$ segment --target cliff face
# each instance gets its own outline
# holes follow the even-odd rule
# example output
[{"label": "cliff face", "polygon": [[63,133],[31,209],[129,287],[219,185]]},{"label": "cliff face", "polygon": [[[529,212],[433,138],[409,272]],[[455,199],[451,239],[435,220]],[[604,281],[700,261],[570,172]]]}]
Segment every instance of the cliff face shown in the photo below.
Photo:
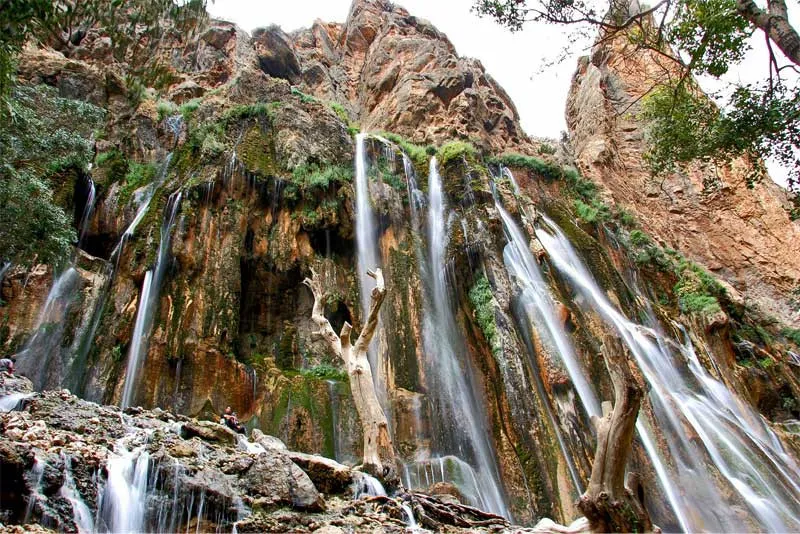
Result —
[{"label": "cliff face", "polygon": [[754,305],[786,322],[800,324],[800,312],[791,300],[800,283],[800,222],[790,220],[786,192],[766,178],[750,190],[745,179],[748,164],[740,159],[720,168],[710,165],[690,165],[686,171],[662,176],[652,176],[643,160],[645,125],[636,118],[641,109],[641,100],[663,68],[652,52],[631,52],[632,47],[623,36],[596,46],[590,58],[582,59],[573,80],[567,106],[567,120],[576,159],[581,170],[602,187],[609,198],[637,214],[645,229],[666,245],[682,252],[728,282],[742,293],[748,305]]},{"label": "cliff face", "polygon": [[[106,110],[106,124],[96,135],[94,164],[89,175],[58,175],[51,180],[64,209],[81,214],[91,185],[97,197],[72,266],[53,275],[51,267],[13,268],[3,276],[0,331],[1,352],[19,354],[19,368],[41,389],[66,389],[91,402],[165,408],[182,415],[214,420],[230,405],[250,427],[281,438],[292,450],[321,454],[352,466],[359,462],[362,438],[346,374],[314,332],[311,294],[301,282],[313,267],[330,289],[324,312],[337,332],[346,320],[360,331],[362,318],[356,197],[365,194],[375,233],[362,236],[385,274],[388,291],[374,345],[374,366],[407,487],[451,496],[527,523],[545,515],[567,523],[576,517],[575,501],[588,479],[595,439],[589,423],[601,401],[614,397],[603,357],[611,337],[624,337],[635,357],[642,377],[654,362],[674,362],[673,385],[654,388],[641,413],[658,433],[664,412],[690,426],[687,415],[671,411],[688,404],[681,395],[691,390],[710,407],[714,398],[704,383],[748,400],[775,424],[800,416],[800,383],[789,343],[741,329],[733,340],[724,313],[681,312],[669,276],[637,267],[615,241],[620,226],[589,223],[576,217],[570,181],[554,179],[553,164],[517,157],[509,172],[490,158],[503,152],[532,153],[511,101],[476,61],[458,57],[447,38],[427,23],[381,0],[356,0],[344,24],[318,23],[291,36],[274,27],[256,31],[252,37],[227,22],[206,21],[190,36],[171,32],[161,51],[170,66],[170,82],[159,90],[132,91],[124,82],[125,65],[109,57],[102,30],[92,29],[73,51],[27,48],[20,61],[20,80],[33,88],[50,85],[64,98],[83,100]],[[754,194],[731,184],[707,198],[688,177],[680,204],[667,213],[689,229],[673,228],[658,209],[662,196],[643,197],[637,181],[650,183],[640,161],[640,124],[621,127],[607,117],[622,93],[607,56],[602,64],[582,64],[570,102],[570,121],[581,167],[618,201],[640,214],[643,227],[700,261],[717,249],[694,249],[708,230],[709,243],[723,242],[726,229],[703,220],[698,210],[742,228],[736,239],[750,239],[766,263],[719,260],[717,272],[765,279],[742,288],[749,299],[774,294],[797,278],[777,269],[780,256],[792,267],[790,237],[777,235],[780,219],[779,199],[765,183]],[[656,460],[681,475],[671,450],[705,445],[698,429],[676,445],[666,432],[636,443],[633,464],[654,493],[647,506],[659,525],[668,529],[682,526],[673,508],[697,504],[671,502]],[[49,396],[32,403],[92,411],[74,398]],[[740,508],[753,524],[744,499],[728,484],[718,502]],[[140,446],[151,420],[150,412],[135,422],[131,445]],[[377,136],[356,140],[357,129],[390,132],[394,143]],[[733,421],[762,421],[753,411],[732,414]],[[366,187],[356,185],[356,166],[367,174]],[[186,445],[169,435],[167,448],[184,450]],[[93,462],[89,471],[103,479],[103,462]],[[707,476],[725,485],[722,467]],[[153,489],[153,499],[163,499],[164,484]],[[756,216],[735,215],[747,205]]]},{"label": "cliff face", "polygon": [[449,139],[466,138],[481,147],[495,151],[505,149],[530,150],[530,142],[520,126],[516,108],[506,93],[475,59],[459,57],[447,37],[427,21],[413,16],[402,8],[385,1],[370,2],[354,2],[344,25],[316,22],[310,29],[297,32],[290,36],[299,67],[296,79],[301,80],[319,97],[340,102],[350,109],[360,126],[367,131],[385,130],[398,133],[419,142],[439,144]]}]

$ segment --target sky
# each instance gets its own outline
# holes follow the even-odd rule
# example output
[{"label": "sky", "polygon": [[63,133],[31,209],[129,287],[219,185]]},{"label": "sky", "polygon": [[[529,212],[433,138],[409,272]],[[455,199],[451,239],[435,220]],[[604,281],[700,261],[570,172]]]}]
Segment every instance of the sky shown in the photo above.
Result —
[{"label": "sky", "polygon": [[[571,46],[571,55],[559,63],[554,61],[568,44],[566,30],[562,27],[540,24],[527,26],[520,32],[512,33],[489,19],[479,17],[469,11],[473,0],[398,0],[394,3],[405,7],[412,15],[429,20],[451,40],[459,55],[477,58],[508,93],[515,104],[520,115],[522,126],[528,134],[537,137],[559,138],[566,127],[564,112],[571,79],[579,57],[588,53],[587,44]],[[248,31],[276,23],[287,32],[312,25],[316,18],[330,22],[344,22],[352,0],[214,0],[208,7],[213,16],[234,22]],[[723,82],[710,79],[700,80],[706,91],[724,90],[727,83],[755,81],[766,78],[767,58],[762,34],[758,33],[752,40],[752,49],[740,67],[728,74]],[[776,182],[785,185],[788,172],[768,162],[770,173]],[[798,13],[790,12],[790,18],[796,21]]]}]

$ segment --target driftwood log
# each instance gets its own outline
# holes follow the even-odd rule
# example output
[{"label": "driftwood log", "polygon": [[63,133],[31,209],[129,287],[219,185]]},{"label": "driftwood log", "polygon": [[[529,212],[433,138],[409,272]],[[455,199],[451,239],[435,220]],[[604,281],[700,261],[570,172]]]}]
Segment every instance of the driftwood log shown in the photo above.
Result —
[{"label": "driftwood log", "polygon": [[316,334],[326,341],[330,348],[344,363],[348,374],[354,403],[363,429],[363,470],[379,478],[389,489],[400,485],[396,461],[396,457],[388,427],[387,419],[377,397],[367,353],[369,345],[377,327],[380,308],[384,300],[386,292],[382,271],[378,268],[367,273],[376,280],[376,287],[372,289],[370,309],[362,330],[355,343],[351,342],[351,324],[345,322],[338,336],[324,314],[324,304],[326,291],[318,274],[312,269],[312,277],[304,279],[303,283],[310,288],[314,297],[312,320],[320,329]]}]

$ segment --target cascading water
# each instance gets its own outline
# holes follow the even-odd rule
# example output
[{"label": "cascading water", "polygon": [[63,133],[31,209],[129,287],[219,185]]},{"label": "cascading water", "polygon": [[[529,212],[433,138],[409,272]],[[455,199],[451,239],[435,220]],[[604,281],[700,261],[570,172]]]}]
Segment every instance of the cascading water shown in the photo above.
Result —
[{"label": "cascading water", "polygon": [[[35,331],[19,355],[18,371],[30,377],[36,389],[54,388],[60,386],[77,348],[77,342],[71,347],[62,347],[70,314],[76,313],[79,308],[79,296],[83,283],[77,269],[77,251],[72,256],[69,266],[61,272],[55,280],[37,320]],[[96,196],[95,184],[91,178],[86,175],[86,199],[78,227],[79,239],[77,245],[78,249],[82,244],[95,206]],[[76,329],[79,333],[85,325],[82,320]]]},{"label": "cascading water", "polygon": [[76,487],[72,473],[71,464],[71,459],[62,451],[61,456],[64,467],[64,482],[60,490],[61,496],[67,500],[72,506],[76,525],[80,534],[95,532],[94,521],[91,511],[81,497]]},{"label": "cascading water", "polygon": [[146,354],[154,317],[157,310],[161,285],[169,257],[172,230],[182,197],[182,191],[177,191],[170,196],[165,209],[165,215],[162,223],[159,248],[155,265],[152,269],[146,272],[141,292],[129,354],[126,374],[121,402],[122,407],[130,406],[132,401],[142,357]]},{"label": "cascading water", "polygon": [[510,517],[504,498],[495,454],[488,437],[489,432],[484,409],[475,396],[474,375],[469,361],[462,361],[458,355],[467,353],[462,334],[455,321],[446,278],[446,251],[448,239],[447,210],[435,156],[430,162],[428,185],[429,190],[427,231],[428,235],[428,260],[420,270],[428,291],[423,330],[427,373],[430,379],[428,394],[433,412],[432,419],[438,421],[432,430],[434,454],[455,455],[474,463],[478,488],[476,505],[497,514]]},{"label": "cascading water", "polygon": [[[358,133],[356,137],[356,150],[355,165],[356,179],[355,183],[356,205],[355,215],[356,221],[357,265],[361,304],[362,317],[366,320],[369,310],[371,290],[376,285],[367,272],[381,266],[378,251],[378,233],[374,214],[371,206],[366,148],[367,133]],[[386,411],[388,403],[384,375],[383,365],[375,346],[378,336],[376,335],[368,351],[368,357],[371,367],[377,395],[382,407]]]},{"label": "cascading water", "polygon": [[[508,242],[503,253],[506,269],[511,279],[516,281],[520,289],[518,304],[523,317],[519,318],[520,325],[534,327],[550,351],[559,357],[564,364],[586,412],[590,416],[600,416],[600,406],[574,351],[562,323],[558,319],[553,300],[536,261],[531,254],[527,240],[511,216],[495,196],[495,205],[501,217]],[[534,380],[551,426],[554,431],[574,485],[577,491],[582,491],[583,485],[576,468],[575,463],[562,434],[562,430],[554,415],[538,372],[533,372]],[[535,362],[533,343],[528,334],[529,328],[521,328],[521,333],[524,339],[531,361]]]},{"label": "cascading water", "polygon": [[[760,529],[776,532],[796,531],[800,529],[800,485],[797,480],[798,466],[786,452],[777,437],[760,416],[719,381],[713,378],[700,364],[689,341],[680,343],[668,338],[659,330],[631,322],[611,303],[595,281],[562,231],[544,216],[545,224],[537,229],[537,235],[554,265],[601,318],[617,331],[624,341],[650,386],[649,395],[656,421],[647,426],[640,417],[637,428],[682,528],[689,531],[742,531],[742,522],[730,513],[730,498],[736,494],[749,511],[749,519]],[[656,447],[650,428],[658,428],[667,446],[666,451]]]},{"label": "cascading water", "polygon": [[100,532],[127,533],[142,532],[146,530],[145,520],[146,504],[150,458],[148,453],[141,447],[129,450],[121,442],[117,447],[117,455],[108,459],[106,465],[108,476],[98,508],[101,520],[97,522]]}]

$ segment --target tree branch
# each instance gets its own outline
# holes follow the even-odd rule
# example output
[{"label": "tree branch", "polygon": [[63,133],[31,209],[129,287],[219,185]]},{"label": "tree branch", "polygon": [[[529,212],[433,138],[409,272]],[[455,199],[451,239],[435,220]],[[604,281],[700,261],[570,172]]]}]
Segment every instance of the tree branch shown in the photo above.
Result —
[{"label": "tree branch", "polygon": [[371,341],[378,324],[379,315],[379,311],[386,294],[383,275],[380,268],[377,268],[373,271],[368,271],[368,275],[376,280],[376,287],[372,289],[371,298],[371,303],[369,313],[367,319],[360,335],[354,346],[356,350],[365,350]]},{"label": "tree branch", "polygon": [[311,268],[312,277],[303,279],[303,283],[311,290],[314,297],[314,304],[312,310],[312,319],[320,328],[319,335],[327,341],[331,348],[337,355],[341,356],[342,352],[342,340],[337,336],[330,323],[324,314],[324,299],[326,294],[322,286],[322,284],[315,270]]},{"label": "tree branch", "polygon": [[787,16],[786,3],[782,0],[771,0],[767,11],[758,7],[754,0],[736,0],[737,12],[752,24],[763,31],[777,45],[790,61],[800,66],[800,36],[790,23]]}]

